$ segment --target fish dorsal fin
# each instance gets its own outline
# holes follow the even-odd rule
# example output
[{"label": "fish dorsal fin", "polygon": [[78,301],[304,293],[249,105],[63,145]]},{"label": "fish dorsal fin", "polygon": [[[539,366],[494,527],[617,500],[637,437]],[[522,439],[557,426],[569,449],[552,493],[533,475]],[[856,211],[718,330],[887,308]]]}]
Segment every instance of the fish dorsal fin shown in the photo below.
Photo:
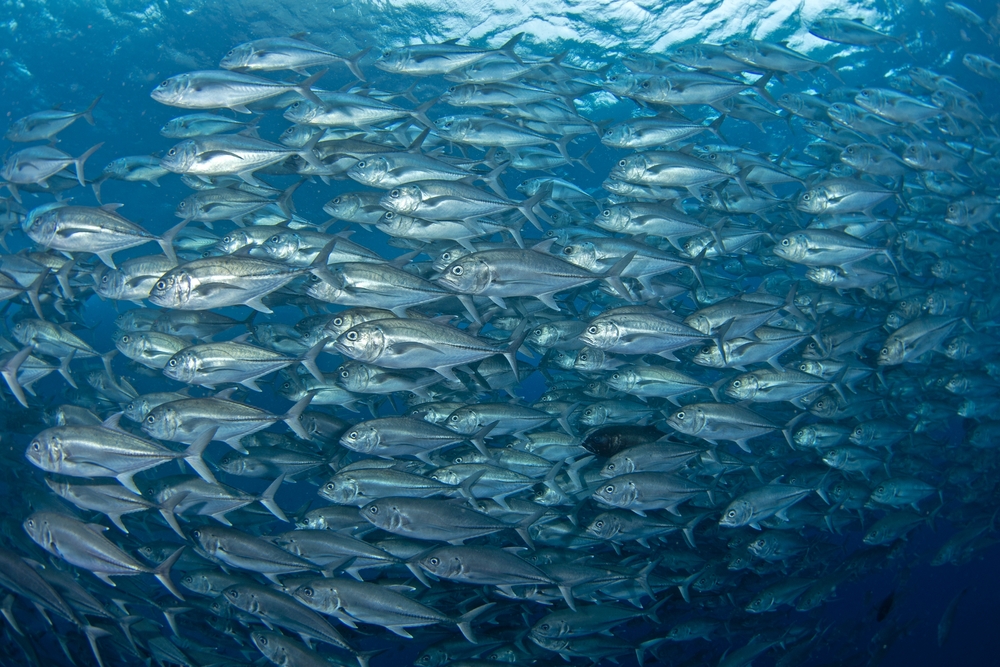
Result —
[{"label": "fish dorsal fin", "polygon": [[122,412],[114,413],[102,422],[102,427],[112,430],[124,432],[120,425],[120,420],[123,414]]},{"label": "fish dorsal fin", "polygon": [[91,523],[84,524],[86,528],[97,535],[103,536],[103,533],[108,530],[108,527],[101,524]]},{"label": "fish dorsal fin", "polygon": [[236,387],[230,387],[216,393],[215,398],[226,400],[231,400],[231,398],[238,388]]},{"label": "fish dorsal fin", "polygon": [[115,212],[119,208],[125,205],[121,203],[110,203],[106,204],[100,205],[100,209],[106,212]]}]

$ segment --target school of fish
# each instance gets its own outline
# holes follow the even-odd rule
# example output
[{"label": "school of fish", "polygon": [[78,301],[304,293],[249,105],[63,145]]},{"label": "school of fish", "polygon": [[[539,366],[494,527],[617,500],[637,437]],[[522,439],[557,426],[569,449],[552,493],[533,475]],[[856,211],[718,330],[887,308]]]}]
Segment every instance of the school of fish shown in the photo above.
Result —
[{"label": "school of fish", "polygon": [[[232,47],[214,69],[177,74],[154,86],[151,98],[182,113],[162,126],[163,144],[112,160],[97,177],[86,174],[102,144],[70,150],[76,120],[93,123],[99,96],[84,111],[43,110],[11,123],[1,176],[7,191],[0,273],[6,323],[0,367],[6,404],[3,478],[19,491],[3,522],[0,571],[8,664],[185,665],[538,665],[603,663],[748,665],[765,654],[779,665],[811,664],[815,655],[835,655],[842,665],[869,664],[908,629],[897,622],[875,634],[821,622],[839,588],[898,562],[962,565],[997,541],[1000,354],[997,279],[1000,144],[993,110],[951,78],[914,63],[873,85],[781,44],[747,38],[629,55],[598,70],[575,67],[573,53],[531,54],[518,33],[497,49],[453,41],[347,54],[329,52],[306,35],[264,38]],[[112,199],[117,188],[143,188],[151,199],[164,178],[190,187],[172,222],[138,223]],[[810,33],[833,44],[902,54],[907,40],[846,18],[812,23]],[[307,181],[329,191],[327,223],[297,214],[295,193]],[[117,308],[114,337],[96,336],[82,323],[99,298]],[[582,115],[577,104],[595,94],[629,110],[613,122]],[[953,527],[930,553],[914,554],[905,539],[936,524]],[[961,64],[993,85],[1000,80],[1000,63],[970,51]],[[988,34],[993,24],[951,2],[949,11]],[[261,138],[260,117],[288,121],[280,137]],[[780,155],[761,147],[769,135],[788,137]],[[961,592],[938,627],[946,638]]]}]

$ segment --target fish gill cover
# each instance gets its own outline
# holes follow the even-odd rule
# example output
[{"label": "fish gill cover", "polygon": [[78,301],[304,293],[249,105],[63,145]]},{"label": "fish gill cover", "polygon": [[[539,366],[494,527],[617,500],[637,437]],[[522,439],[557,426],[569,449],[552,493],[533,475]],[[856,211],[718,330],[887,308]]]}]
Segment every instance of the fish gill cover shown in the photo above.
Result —
[{"label": "fish gill cover", "polygon": [[0,662],[5,665],[541,665],[562,664],[765,665],[988,664],[995,611],[1000,385],[997,278],[999,14],[985,3],[654,2],[23,2],[1,4],[0,81],[7,120],[0,266],[3,483]]}]

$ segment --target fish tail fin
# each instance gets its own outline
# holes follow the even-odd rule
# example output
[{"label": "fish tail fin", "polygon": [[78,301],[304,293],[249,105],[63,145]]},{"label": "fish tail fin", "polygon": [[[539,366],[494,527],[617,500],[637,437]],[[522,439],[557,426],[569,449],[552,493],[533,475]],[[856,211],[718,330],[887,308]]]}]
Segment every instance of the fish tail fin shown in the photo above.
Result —
[{"label": "fish tail fin", "polygon": [[70,372],[69,366],[77,351],[73,348],[66,356],[60,359],[60,366],[58,370],[70,386],[76,389],[78,387]]},{"label": "fish tail fin", "polygon": [[319,97],[315,95],[311,88],[318,80],[322,78],[328,73],[329,69],[325,68],[304,80],[294,86],[294,89],[304,98],[320,106],[326,106]]},{"label": "fish tail fin", "polygon": [[0,369],[0,373],[17,400],[23,407],[28,408],[27,400],[22,387],[17,378],[17,373],[19,368],[31,353],[34,349],[29,346],[24,348],[6,362]]},{"label": "fish tail fin", "polygon": [[173,242],[178,233],[190,222],[191,218],[186,218],[179,223],[168,230],[160,237],[157,240],[163,252],[175,266],[177,262],[177,257],[173,246]]},{"label": "fish tail fin", "polygon": [[285,522],[289,521],[282,509],[275,503],[275,494],[284,481],[286,474],[282,473],[271,483],[258,499],[260,503],[278,519]]},{"label": "fish tail fin", "polygon": [[199,476],[207,482],[214,485],[218,484],[213,474],[206,463],[203,458],[203,454],[208,445],[215,437],[218,427],[213,427],[205,432],[180,455],[195,471]]},{"label": "fish tail fin", "polygon": [[189,495],[189,491],[182,491],[172,495],[169,499],[159,505],[158,509],[162,517],[171,529],[180,537],[186,540],[187,538],[181,530],[176,518],[176,507]]},{"label": "fish tail fin", "polygon": [[306,441],[310,440],[308,434],[300,423],[299,418],[314,398],[316,392],[309,392],[306,396],[301,399],[281,418],[298,437]]},{"label": "fish tail fin", "polygon": [[300,362],[305,369],[316,379],[321,382],[324,382],[324,377],[316,363],[316,359],[330,341],[330,337],[325,337],[310,348],[308,352],[303,356]]},{"label": "fish tail fin", "polygon": [[104,181],[108,180],[109,177],[106,175],[102,175],[91,183],[92,189],[94,193],[95,197],[99,204],[103,203],[101,199],[101,187]]},{"label": "fish tail fin", "polygon": [[366,78],[363,72],[360,68],[359,63],[362,58],[370,52],[373,47],[369,46],[354,55],[344,59],[344,62],[355,77],[360,81],[366,81]]},{"label": "fish tail fin", "polygon": [[426,112],[437,102],[437,99],[432,99],[418,106],[412,113],[415,119],[427,128],[432,129],[436,127],[433,122],[426,116]]},{"label": "fish tail fin", "polygon": [[507,55],[513,59],[519,64],[523,64],[523,62],[513,49],[520,42],[524,35],[524,32],[520,32],[511,37],[508,41],[497,50]]},{"label": "fish tail fin", "polygon": [[84,175],[84,166],[87,159],[95,152],[104,145],[104,142],[100,142],[89,149],[79,157],[73,161],[75,166],[78,181],[82,188],[86,186]]},{"label": "fish tail fin", "polygon": [[[44,319],[39,299],[39,294],[40,288],[49,274],[50,270],[47,266],[31,284],[25,292],[35,312],[40,319]],[[65,263],[72,265],[74,262]]]},{"label": "fish tail fin", "polygon": [[292,196],[297,189],[305,182],[305,179],[301,179],[285,190],[277,200],[276,203],[280,210],[290,219],[295,210],[294,202]]},{"label": "fish tail fin", "polygon": [[104,95],[99,93],[94,99],[87,108],[80,114],[89,125],[94,126],[95,122],[93,115],[93,111]]},{"label": "fish tail fin", "polygon": [[522,323],[512,337],[512,341],[505,351],[503,352],[503,356],[507,359],[513,371],[515,379],[519,377],[516,355],[518,350],[525,340],[527,333],[524,323]]},{"label": "fish tail fin", "polygon": [[111,636],[111,633],[101,628],[89,624],[80,627],[87,639],[92,652],[99,667],[106,667],[97,644],[97,639],[104,637]]},{"label": "fish tail fin", "polygon": [[478,642],[474,636],[471,624],[473,620],[486,611],[496,605],[492,602],[480,606],[462,615],[456,620],[456,624],[461,633],[470,643],[477,644]]},{"label": "fish tail fin", "polygon": [[151,572],[164,586],[167,590],[181,601],[186,600],[175,586],[170,578],[170,572],[172,567],[180,557],[187,546],[182,546],[175,551],[171,555]]}]

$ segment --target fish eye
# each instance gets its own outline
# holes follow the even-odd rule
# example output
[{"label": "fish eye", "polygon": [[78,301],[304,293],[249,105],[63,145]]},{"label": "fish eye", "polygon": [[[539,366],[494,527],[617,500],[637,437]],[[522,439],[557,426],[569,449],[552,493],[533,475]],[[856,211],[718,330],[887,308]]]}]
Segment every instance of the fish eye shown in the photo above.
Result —
[{"label": "fish eye", "polygon": [[193,531],[192,532],[192,536],[197,539],[201,537],[201,531],[197,529]]},{"label": "fish eye", "polygon": [[587,361],[588,357],[588,355],[586,354],[581,354],[579,357],[581,361]]},{"label": "fish eye", "polygon": [[154,415],[148,415],[146,419],[146,423],[151,424],[155,423],[156,420]]},{"label": "fish eye", "polygon": [[740,380],[734,380],[733,385],[734,388],[739,388],[742,384]]},{"label": "fish eye", "polygon": [[358,339],[358,335],[356,331],[351,331],[346,334],[347,339],[351,341],[355,341]]},{"label": "fish eye", "polygon": [[168,361],[168,365],[172,366],[170,367],[175,367],[177,364],[177,360],[173,358],[172,358]]},{"label": "fish eye", "polygon": [[615,486],[613,485],[607,485],[605,488],[605,493],[609,494],[614,492],[615,490]]},{"label": "fish eye", "polygon": [[351,439],[357,439],[359,436],[359,432],[357,431],[353,431],[347,436]]},{"label": "fish eye", "polygon": [[365,161],[359,161],[356,166],[359,168],[364,168],[366,165]]},{"label": "fish eye", "polygon": [[880,352],[883,355],[887,356],[889,353],[889,349],[884,347]]},{"label": "fish eye", "polygon": [[727,512],[727,517],[731,518],[735,518],[736,514],[736,510],[732,509]]},{"label": "fish eye", "polygon": [[781,245],[784,247],[786,247],[790,245],[790,240],[786,238],[781,240]]},{"label": "fish eye", "polygon": [[463,274],[463,267],[461,266],[456,266],[452,268],[452,273],[455,275],[459,276]]},{"label": "fish eye", "polygon": [[620,373],[616,373],[612,375],[612,379],[615,380],[621,379],[619,378],[621,377]]},{"label": "fish eye", "polygon": [[350,376],[349,371],[345,370],[341,372],[341,376],[344,378],[346,378]]},{"label": "fish eye", "polygon": [[313,597],[314,593],[313,589],[310,587],[304,587],[306,588],[302,589],[302,594],[307,597]]},{"label": "fish eye", "polygon": [[374,515],[375,514],[377,514],[379,510],[377,506],[373,506],[369,508],[369,512]]},{"label": "fish eye", "polygon": [[388,220],[389,220],[393,219],[395,214],[393,212],[389,211],[384,214],[384,217]]},{"label": "fish eye", "polygon": [[610,209],[604,209],[602,212],[602,216],[606,218],[608,218],[612,215]]},{"label": "fish eye", "polygon": [[627,163],[625,159],[621,159],[623,160],[619,160],[618,165],[620,167],[625,167]]},{"label": "fish eye", "polygon": [[123,335],[120,339],[122,343],[128,343],[130,339],[131,338],[127,335]]},{"label": "fish eye", "polygon": [[685,417],[685,413],[682,411],[681,411],[676,414],[676,418],[679,419],[683,420]]},{"label": "fish eye", "polygon": [[39,441],[36,440],[32,442],[31,446],[34,451],[39,451],[40,449],[40,445]]},{"label": "fish eye", "polygon": [[849,147],[845,150],[849,154],[854,154],[855,150],[853,147]]},{"label": "fish eye", "polygon": [[396,198],[399,197],[400,192],[398,189],[394,189],[390,191],[390,197]]},{"label": "fish eye", "polygon": [[550,627],[551,626],[547,623],[540,626],[540,630],[547,631]]},{"label": "fish eye", "polygon": [[433,557],[429,559],[429,563],[432,565],[437,566],[440,562],[439,558],[435,557]]},{"label": "fish eye", "polygon": [[277,235],[275,235],[270,238],[270,242],[272,243],[276,243],[280,242],[280,237]]},{"label": "fish eye", "polygon": [[602,528],[604,524],[604,522],[603,520],[599,520],[595,522],[595,526],[598,528]]},{"label": "fish eye", "polygon": [[[574,248],[571,246],[566,246],[563,251],[565,255],[572,255],[574,252]],[[610,211],[607,211],[608,215],[610,215]]]},{"label": "fish eye", "polygon": [[593,334],[597,334],[598,330],[596,326],[590,326],[592,327],[588,327],[588,333]]},{"label": "fish eye", "polygon": [[616,466],[615,465],[614,463],[608,463],[606,467],[610,470],[614,470]]},{"label": "fish eye", "polygon": [[161,280],[156,283],[156,289],[161,290],[167,289],[166,288],[166,282]]}]

